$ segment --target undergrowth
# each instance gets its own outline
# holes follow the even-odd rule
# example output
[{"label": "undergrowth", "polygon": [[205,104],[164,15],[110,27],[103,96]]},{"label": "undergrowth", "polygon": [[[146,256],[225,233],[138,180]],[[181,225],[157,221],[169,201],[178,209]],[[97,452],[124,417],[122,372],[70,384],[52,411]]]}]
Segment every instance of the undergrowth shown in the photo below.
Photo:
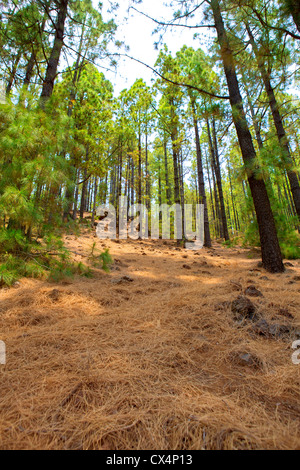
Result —
[{"label": "undergrowth", "polygon": [[96,243],[92,244],[91,253],[89,259],[92,263],[94,267],[103,269],[106,273],[110,271],[110,266],[113,262],[113,260],[110,254],[108,249],[101,253],[96,249]]},{"label": "undergrowth", "polygon": [[58,282],[66,278],[70,278],[76,275],[91,277],[92,273],[90,269],[81,263],[75,263],[70,259],[70,254],[64,246],[61,237],[53,234],[45,236],[41,242],[35,240],[30,242],[21,230],[9,229],[0,229],[0,287],[6,286],[10,287],[19,279],[23,277],[32,278],[49,279],[47,280]]},{"label": "undergrowth", "polygon": [[[300,259],[300,236],[298,232],[291,226],[281,217],[277,216],[276,220],[277,224],[277,228],[278,238],[280,246],[283,259],[291,260]],[[260,246],[258,226],[257,221],[250,224],[245,234],[243,246]]]}]

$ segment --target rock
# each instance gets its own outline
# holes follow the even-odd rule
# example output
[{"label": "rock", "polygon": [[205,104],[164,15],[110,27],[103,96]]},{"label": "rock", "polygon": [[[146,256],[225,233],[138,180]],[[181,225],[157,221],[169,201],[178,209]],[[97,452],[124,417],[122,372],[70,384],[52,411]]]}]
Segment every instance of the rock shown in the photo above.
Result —
[{"label": "rock", "polygon": [[287,308],[280,308],[278,312],[278,315],[283,316],[290,319],[294,319],[294,317],[289,311]]},{"label": "rock", "polygon": [[234,290],[240,291],[242,290],[242,286],[239,282],[231,280],[230,281],[231,286],[235,289]]},{"label": "rock", "polygon": [[290,326],[277,324],[271,324],[269,328],[269,333],[272,337],[277,338],[281,338],[286,336],[290,334],[291,330]]},{"label": "rock", "polygon": [[245,295],[248,295],[254,297],[263,297],[263,295],[254,285],[250,285],[245,291]]},{"label": "rock", "polygon": [[184,266],[183,264],[183,268],[189,270],[191,270],[191,266],[185,264]]},{"label": "rock", "polygon": [[255,325],[253,329],[255,333],[261,336],[269,336],[269,325],[267,321],[263,319],[261,320],[259,320]]},{"label": "rock", "polygon": [[248,320],[252,320],[256,319],[256,307],[247,297],[240,295],[237,299],[232,302],[231,307],[232,313],[233,313],[236,320],[239,321]]},{"label": "rock", "polygon": [[257,368],[261,366],[262,365],[260,360],[256,357],[249,353],[240,353],[236,358],[238,363],[242,366],[247,366]]},{"label": "rock", "polygon": [[48,295],[48,296],[53,302],[57,302],[59,300],[61,292],[57,289],[55,289],[51,291]]},{"label": "rock", "polygon": [[269,278],[265,276],[263,276],[258,279],[265,281],[269,281]]},{"label": "rock", "polygon": [[262,319],[256,323],[253,329],[256,334],[269,338],[277,339],[282,338],[290,334],[292,329],[290,326],[286,325],[282,325],[277,323],[273,324],[269,324],[267,321]]},{"label": "rock", "polygon": [[130,283],[135,281],[134,280],[134,279],[128,276],[122,276],[122,277],[117,279],[113,279],[111,282],[114,284]]},{"label": "rock", "polygon": [[294,267],[294,265],[292,263],[288,262],[283,265],[286,267]]}]

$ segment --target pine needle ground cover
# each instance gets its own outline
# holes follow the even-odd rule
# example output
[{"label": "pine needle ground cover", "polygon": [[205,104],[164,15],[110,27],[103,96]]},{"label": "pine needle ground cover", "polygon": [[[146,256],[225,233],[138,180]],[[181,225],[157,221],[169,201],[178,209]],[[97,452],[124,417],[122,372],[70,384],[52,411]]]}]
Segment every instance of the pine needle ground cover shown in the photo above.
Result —
[{"label": "pine needle ground cover", "polygon": [[[78,277],[54,283],[32,279],[23,279],[18,288],[0,290],[0,335],[7,348],[7,364],[0,367],[0,449],[82,449],[117,450],[160,449],[164,450],[237,449],[300,449],[300,366],[292,363],[292,345],[300,328],[300,261],[294,261],[284,274],[270,274],[257,267],[259,260],[246,249],[215,246],[212,250],[190,252],[175,247],[173,243],[123,241],[119,243],[96,240],[96,248],[102,251],[108,249],[114,261],[109,273],[94,268],[94,279]],[[292,326],[291,333],[277,338],[255,333],[252,322],[238,323],[232,312],[232,303],[250,287],[255,286],[262,296],[247,296],[265,321]],[[74,260],[88,265],[93,241],[90,233],[85,232],[78,238],[69,235],[65,241],[67,248],[74,252]]]}]

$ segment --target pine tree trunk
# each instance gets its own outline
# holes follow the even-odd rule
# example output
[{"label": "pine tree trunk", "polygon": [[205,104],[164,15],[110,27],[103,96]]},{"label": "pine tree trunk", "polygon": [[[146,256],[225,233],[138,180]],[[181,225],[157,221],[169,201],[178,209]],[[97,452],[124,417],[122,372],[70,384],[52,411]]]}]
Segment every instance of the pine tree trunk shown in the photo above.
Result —
[{"label": "pine tree trunk", "polygon": [[206,168],[208,176],[209,189],[210,193],[210,200],[212,211],[212,215],[214,222],[216,218],[216,217],[214,205],[213,196],[211,180],[210,176],[209,165],[207,154],[206,155]]},{"label": "pine tree trunk", "polygon": [[170,205],[171,205],[171,191],[169,178],[168,161],[168,160],[167,141],[165,135],[164,138],[164,154],[165,172],[166,190],[166,194],[167,204]]},{"label": "pine tree trunk", "polygon": [[9,97],[12,88],[14,83],[15,78],[17,71],[18,66],[20,62],[22,54],[21,55],[21,51],[18,52],[18,53],[11,72],[10,75],[6,89],[6,96]]},{"label": "pine tree trunk", "polygon": [[299,32],[300,32],[300,5],[299,0],[285,0],[286,5],[288,9],[288,10],[292,16],[296,26]]},{"label": "pine tree trunk", "polygon": [[50,98],[52,94],[55,80],[57,73],[58,66],[63,45],[63,41],[65,28],[65,24],[67,15],[69,0],[60,0],[58,4],[58,13],[57,20],[55,26],[56,31],[53,46],[50,57],[48,63],[46,74],[40,99],[40,104],[42,109],[44,109],[47,102]]},{"label": "pine tree trunk", "polygon": [[217,137],[216,133],[215,122],[214,117],[213,120],[213,134],[214,146],[215,166],[216,176],[219,195],[221,215],[222,221],[223,234],[225,241],[229,241],[229,236],[227,222],[225,206],[224,200],[222,180],[221,174],[220,161],[219,157]]},{"label": "pine tree trunk", "polygon": [[88,182],[87,177],[87,169],[85,169],[84,172],[84,180],[82,184],[81,200],[80,209],[80,220],[83,220],[84,218],[84,213],[86,209],[87,195]]},{"label": "pine tree trunk", "polygon": [[142,150],[141,137],[141,133],[139,130],[138,152],[139,159],[138,166],[138,204],[142,204]]},{"label": "pine tree trunk", "polygon": [[198,125],[196,113],[196,107],[195,102],[192,98],[191,100],[193,115],[193,121],[195,133],[197,164],[198,185],[199,189],[199,203],[204,205],[204,246],[208,248],[212,246],[210,233],[209,220],[208,214],[207,201],[205,189],[204,176],[203,170],[202,155]]},{"label": "pine tree trunk", "polygon": [[150,195],[151,189],[150,179],[149,166],[149,161],[148,142],[148,131],[146,128],[146,146],[145,150],[146,154],[146,162],[145,160],[146,168],[146,205],[148,212],[150,211],[151,203],[151,193]]},{"label": "pine tree trunk", "polygon": [[96,211],[97,198],[98,186],[98,177],[95,177],[94,182],[94,189],[93,202],[92,217],[91,226],[94,227]]},{"label": "pine tree trunk", "polygon": [[135,170],[134,161],[132,157],[131,177],[131,205],[134,206],[135,202]]},{"label": "pine tree trunk", "polygon": [[276,230],[275,223],[269,199],[264,181],[256,179],[252,172],[249,171],[256,159],[256,155],[243,106],[243,101],[241,96],[235,67],[233,54],[227,36],[219,4],[219,0],[212,0],[211,5],[217,31],[218,39],[221,50],[221,55],[229,91],[232,113],[245,166],[248,168],[248,179],[255,207],[260,236],[262,255],[262,259],[265,269],[271,272],[284,272],[284,267]]}]

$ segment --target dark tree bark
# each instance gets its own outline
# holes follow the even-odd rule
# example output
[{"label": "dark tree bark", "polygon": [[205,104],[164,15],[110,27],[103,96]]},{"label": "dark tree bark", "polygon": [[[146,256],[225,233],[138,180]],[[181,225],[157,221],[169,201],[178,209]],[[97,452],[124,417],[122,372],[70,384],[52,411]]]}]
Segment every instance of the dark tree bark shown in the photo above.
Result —
[{"label": "dark tree bark", "polygon": [[21,59],[22,54],[21,51],[19,51],[13,65],[13,67],[11,71],[6,89],[6,96],[9,97],[12,88],[14,83],[18,67],[19,64]]},{"label": "dark tree bark", "polygon": [[256,179],[251,168],[256,159],[256,154],[246,118],[235,67],[234,58],[227,36],[219,4],[219,0],[212,0],[211,5],[218,37],[224,69],[228,86],[233,117],[243,158],[248,174],[248,179],[255,207],[259,230],[262,254],[262,261],[265,269],[271,272],[283,272],[285,271],[277,235],[275,223],[269,199],[264,181]]},{"label": "dark tree bark", "polygon": [[[178,131],[177,127],[174,123],[174,120],[175,116],[173,116],[173,124],[171,134],[172,146],[173,156],[174,178],[175,203],[180,204],[180,199],[179,168],[179,156],[178,135]],[[175,114],[173,110],[173,115]]]},{"label": "dark tree bark", "polygon": [[209,121],[207,119],[207,128],[209,140],[210,158],[210,162],[212,174],[213,190],[214,199],[215,203],[215,216],[216,214],[215,223],[216,233],[217,237],[224,238],[222,222],[222,217],[220,207],[219,195],[217,186],[216,181],[216,170],[214,150],[212,143],[212,141],[210,131]]},{"label": "dark tree bark", "polygon": [[211,181],[209,168],[209,164],[207,154],[206,155],[206,168],[208,176],[209,189],[210,193],[210,200],[212,211],[212,215],[214,222],[216,218],[216,217],[214,205],[213,196],[212,186]]},{"label": "dark tree bark", "polygon": [[166,194],[167,204],[170,205],[171,205],[171,191],[169,177],[168,160],[167,141],[166,136],[164,136],[164,156],[165,172],[166,190]]},{"label": "dark tree bark", "polygon": [[292,16],[296,26],[299,32],[300,32],[300,5],[299,0],[285,0],[285,4],[287,8],[287,9]]},{"label": "dark tree bark", "polygon": [[[162,186],[161,169],[161,161],[159,160],[158,176],[159,184],[159,205],[161,208],[162,202]],[[162,221],[162,214],[160,210],[159,215],[159,239],[162,239],[161,227]]]},{"label": "dark tree bark", "polygon": [[148,153],[149,155],[148,148],[148,126],[146,126],[146,137],[145,152],[146,156],[145,160],[146,170],[146,205],[148,212],[150,211],[151,203],[151,188],[150,179],[149,166],[149,162]]},{"label": "dark tree bark", "polygon": [[51,96],[53,92],[54,85],[55,79],[57,75],[57,71],[63,44],[65,25],[67,15],[69,0],[60,0],[58,3],[58,13],[57,20],[55,26],[56,31],[53,46],[50,57],[48,63],[45,79],[43,85],[40,101],[41,108],[44,109],[47,102]]},{"label": "dark tree bark", "polygon": [[[75,192],[74,200],[73,215],[73,220],[76,220],[77,218],[77,210],[78,204],[79,190],[79,186],[77,181]],[[77,178],[78,178],[79,172],[78,170],[77,174]]]},{"label": "dark tree bark", "polygon": [[93,204],[92,217],[91,226],[94,227],[95,218],[96,212],[97,196],[98,188],[98,177],[95,177],[94,182],[94,187]]},{"label": "dark tree bark", "polygon": [[229,242],[229,235],[228,230],[226,213],[224,199],[222,180],[221,173],[219,154],[218,147],[217,137],[214,117],[213,120],[213,126],[212,128],[213,132],[213,136],[214,160],[217,183],[219,195],[221,215],[223,232],[224,239]]},{"label": "dark tree bark", "polygon": [[235,201],[233,190],[232,179],[231,175],[231,171],[229,162],[227,162],[228,174],[230,186],[231,197],[233,210],[235,223],[235,227],[236,231],[239,231],[240,229],[240,225],[238,216],[238,212],[235,206],[236,206]]},{"label": "dark tree bark", "polygon": [[197,160],[197,173],[198,177],[199,197],[199,203],[204,205],[204,246],[209,248],[212,246],[210,233],[209,220],[208,214],[207,201],[205,189],[204,176],[202,158],[202,152],[200,143],[200,139],[196,111],[196,107],[195,100],[191,99],[192,108],[193,116],[193,121],[195,133],[196,148]]},{"label": "dark tree bark", "polygon": [[84,216],[84,213],[86,209],[87,195],[88,184],[87,175],[87,169],[85,169],[84,172],[84,181],[82,184],[81,200],[80,209],[80,220],[83,220]]},{"label": "dark tree bark", "polygon": [[132,164],[131,165],[131,205],[134,206],[135,202],[135,167],[133,157],[131,160]]},{"label": "dark tree bark", "polygon": [[[47,13],[45,13],[42,22],[39,27],[39,31],[36,38],[35,43],[32,44],[32,52],[26,67],[26,71],[25,76],[23,83],[24,88],[27,89],[31,81],[33,75],[34,67],[36,63],[37,60],[36,55],[36,47],[40,48],[40,43],[38,47],[36,44],[39,40],[38,36],[40,37],[40,41],[42,41],[42,36],[45,30],[45,27],[47,19]],[[49,7],[47,3],[46,8]]]},{"label": "dark tree bark", "polygon": [[138,149],[138,154],[139,158],[138,165],[138,204],[142,204],[142,152],[141,135],[141,131],[139,130]]}]

